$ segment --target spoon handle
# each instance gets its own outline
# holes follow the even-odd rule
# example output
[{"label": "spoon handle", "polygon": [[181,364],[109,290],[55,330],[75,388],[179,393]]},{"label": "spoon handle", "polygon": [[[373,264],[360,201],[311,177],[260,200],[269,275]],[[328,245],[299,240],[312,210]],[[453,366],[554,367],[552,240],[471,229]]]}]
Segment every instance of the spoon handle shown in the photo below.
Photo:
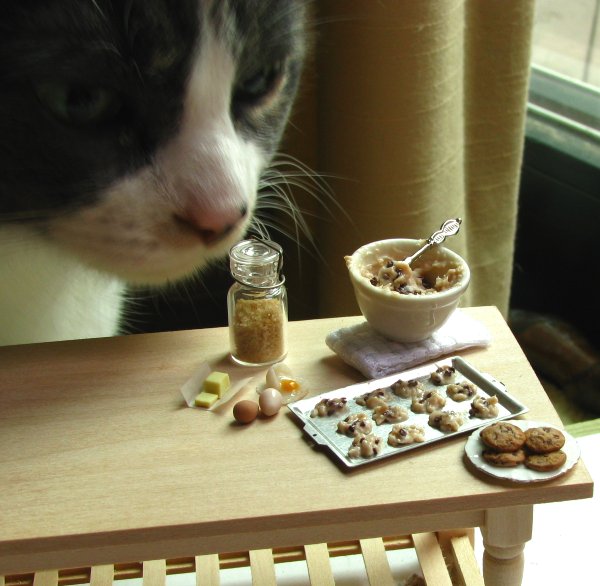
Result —
[{"label": "spoon handle", "polygon": [[453,218],[446,221],[441,225],[440,229],[435,232],[426,240],[425,244],[412,255],[406,258],[405,261],[409,266],[412,263],[427,250],[436,244],[440,244],[449,236],[457,234],[460,228],[462,222],[462,218]]}]

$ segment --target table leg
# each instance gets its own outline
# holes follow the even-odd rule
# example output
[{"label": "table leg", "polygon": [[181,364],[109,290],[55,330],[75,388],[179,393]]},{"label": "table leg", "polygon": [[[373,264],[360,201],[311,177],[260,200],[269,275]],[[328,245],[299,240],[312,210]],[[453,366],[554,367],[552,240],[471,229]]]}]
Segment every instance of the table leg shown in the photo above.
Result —
[{"label": "table leg", "polygon": [[483,573],[486,586],[520,586],[522,582],[524,565],[524,552],[525,543],[531,539],[533,519],[533,505],[523,505],[518,506],[486,510],[485,525],[481,528],[485,550],[483,557]]}]

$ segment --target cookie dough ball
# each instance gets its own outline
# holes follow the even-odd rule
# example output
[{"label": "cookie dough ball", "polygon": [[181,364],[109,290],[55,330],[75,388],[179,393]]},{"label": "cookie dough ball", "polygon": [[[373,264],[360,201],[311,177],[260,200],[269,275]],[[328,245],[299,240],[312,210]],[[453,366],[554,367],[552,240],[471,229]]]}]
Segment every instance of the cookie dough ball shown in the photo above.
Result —
[{"label": "cookie dough ball", "polygon": [[312,417],[321,417],[330,416],[342,412],[347,411],[347,400],[344,396],[340,398],[324,398],[317,403],[309,415]]},{"label": "cookie dough ball", "polygon": [[405,445],[409,445],[413,443],[422,443],[425,439],[425,430],[420,426],[412,424],[407,425],[397,424],[392,427],[392,429],[388,436],[388,444],[393,447],[396,447]]},{"label": "cookie dough ball", "polygon": [[447,396],[454,401],[461,402],[466,400],[473,399],[477,394],[477,388],[473,384],[468,381],[461,381],[463,382],[449,384],[446,389]]},{"label": "cookie dough ball", "polygon": [[414,395],[424,391],[424,388],[421,382],[415,379],[405,380],[400,379],[394,383],[390,387],[394,394],[400,397],[405,398],[412,398]]},{"label": "cookie dough ball", "polygon": [[369,409],[373,409],[380,405],[385,405],[394,399],[391,393],[388,389],[378,389],[361,395],[354,400],[359,405],[368,407]]},{"label": "cookie dough ball", "polygon": [[441,366],[436,368],[436,370],[430,374],[430,379],[432,383],[439,386],[454,383],[456,379],[456,369],[451,366]]},{"label": "cookie dough ball", "polygon": [[444,432],[456,432],[464,422],[462,415],[460,413],[453,411],[436,411],[431,413],[428,421],[429,425]]},{"label": "cookie dough ball", "polygon": [[381,438],[372,434],[364,435],[366,434],[357,434],[354,439],[348,453],[349,457],[354,458],[358,457],[369,458],[378,455],[382,449],[382,442]]},{"label": "cookie dough ball", "polygon": [[407,420],[409,418],[409,414],[407,410],[398,405],[387,405],[378,405],[373,412],[373,420],[379,425],[385,422],[388,423],[396,423]]},{"label": "cookie dough ball", "polygon": [[431,413],[442,409],[446,403],[446,399],[437,389],[432,391],[428,391],[421,394],[415,394],[412,399],[411,406],[411,410],[415,413]]},{"label": "cookie dough ball", "polygon": [[372,422],[369,416],[365,413],[350,414],[344,419],[338,423],[337,428],[338,432],[351,437],[359,433],[366,435],[370,433],[372,429]]},{"label": "cookie dough ball", "polygon": [[498,400],[497,396],[491,396],[487,398],[478,395],[471,403],[471,408],[469,412],[469,416],[484,419],[491,419],[497,417],[499,413]]}]

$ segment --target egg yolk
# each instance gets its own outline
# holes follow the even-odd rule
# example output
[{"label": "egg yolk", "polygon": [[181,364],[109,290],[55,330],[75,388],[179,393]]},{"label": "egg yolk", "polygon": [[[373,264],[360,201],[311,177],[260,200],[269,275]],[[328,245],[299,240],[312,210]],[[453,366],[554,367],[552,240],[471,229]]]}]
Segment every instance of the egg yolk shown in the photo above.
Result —
[{"label": "egg yolk", "polygon": [[287,393],[291,393],[295,391],[299,388],[299,386],[298,382],[292,379],[282,379],[280,382],[280,386],[281,392]]}]

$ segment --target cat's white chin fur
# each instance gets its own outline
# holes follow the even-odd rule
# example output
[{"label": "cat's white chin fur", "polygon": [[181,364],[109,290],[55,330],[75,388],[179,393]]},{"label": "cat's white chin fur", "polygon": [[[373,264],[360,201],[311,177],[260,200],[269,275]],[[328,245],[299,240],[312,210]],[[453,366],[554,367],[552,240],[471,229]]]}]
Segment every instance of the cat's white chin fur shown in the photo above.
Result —
[{"label": "cat's white chin fur", "polygon": [[71,339],[110,336],[117,332],[125,286],[120,280],[86,266],[68,254],[26,231],[18,228],[0,228],[0,282],[5,284],[0,290],[0,345],[8,345]]},{"label": "cat's white chin fur", "polygon": [[[145,170],[122,181],[106,192],[97,205],[86,207],[75,212],[57,217],[47,223],[47,240],[54,243],[78,258],[84,263],[121,278],[126,282],[144,285],[154,285],[176,280],[189,275],[212,260],[224,257],[231,246],[244,235],[250,214],[238,220],[236,224],[226,235],[209,245],[203,242],[193,228],[175,220],[175,210],[172,206],[175,197],[160,197],[153,185],[151,168]],[[255,205],[253,197],[248,204]]]}]

